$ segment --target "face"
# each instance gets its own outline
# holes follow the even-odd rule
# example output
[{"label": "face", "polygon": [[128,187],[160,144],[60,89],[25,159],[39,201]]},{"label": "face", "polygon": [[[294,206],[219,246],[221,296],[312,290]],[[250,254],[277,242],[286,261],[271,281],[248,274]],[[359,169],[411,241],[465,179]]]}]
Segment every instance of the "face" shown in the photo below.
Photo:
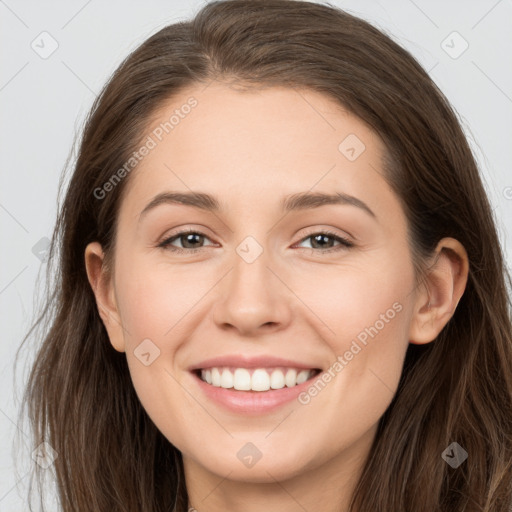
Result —
[{"label": "face", "polygon": [[[148,147],[129,176],[119,213],[110,314],[118,321],[107,323],[110,339],[116,350],[125,351],[133,384],[143,406],[160,431],[182,452],[187,466],[239,481],[262,482],[287,479],[311,470],[366,456],[379,420],[390,403],[397,388],[407,347],[415,294],[413,268],[407,238],[407,223],[398,199],[383,177],[384,142],[361,121],[320,93],[282,88],[241,91],[216,82],[187,89],[160,108],[142,142]],[[193,204],[190,193],[212,196]]]}]

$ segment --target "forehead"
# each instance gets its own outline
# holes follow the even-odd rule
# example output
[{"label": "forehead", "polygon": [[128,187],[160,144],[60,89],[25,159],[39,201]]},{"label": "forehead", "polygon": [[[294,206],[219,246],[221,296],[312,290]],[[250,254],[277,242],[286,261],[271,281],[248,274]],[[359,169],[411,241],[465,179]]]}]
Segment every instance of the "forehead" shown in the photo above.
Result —
[{"label": "forehead", "polygon": [[188,88],[164,102],[153,115],[142,141],[150,148],[137,164],[131,174],[122,207],[134,215],[157,193],[170,190],[188,191],[195,190],[207,191],[221,199],[223,205],[248,208],[261,206],[264,201],[280,201],[283,195],[310,190],[315,191],[339,190],[362,196],[377,202],[383,201],[383,187],[388,187],[382,175],[382,158],[385,148],[380,138],[361,120],[348,112],[334,100],[319,92],[283,87],[262,88],[241,90],[222,83],[214,82],[209,85],[199,84]]}]

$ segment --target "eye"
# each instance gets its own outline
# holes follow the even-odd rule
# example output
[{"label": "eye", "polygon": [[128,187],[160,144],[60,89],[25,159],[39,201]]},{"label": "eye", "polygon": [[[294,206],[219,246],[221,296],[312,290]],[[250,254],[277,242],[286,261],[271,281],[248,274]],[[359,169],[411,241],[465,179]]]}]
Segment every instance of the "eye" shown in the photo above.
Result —
[{"label": "eye", "polygon": [[[208,238],[205,234],[191,229],[178,232],[161,242],[158,247],[178,253],[189,252],[195,253],[203,249],[205,246],[196,246],[204,242]],[[353,247],[354,245],[350,240],[330,231],[323,230],[323,231],[314,232],[302,239],[299,243],[302,243],[309,239],[313,240],[311,249],[321,249],[313,252],[328,253],[343,250]],[[177,247],[171,244],[178,240],[184,247]],[[337,246],[332,247],[328,240],[331,239],[333,243],[338,242]]]},{"label": "eye", "polygon": [[[353,247],[354,245],[350,240],[335,233],[324,230],[323,231],[315,232],[310,234],[304,238],[298,243],[302,243],[309,239],[313,240],[311,249],[315,249],[320,248],[321,250],[315,252],[328,253],[347,249]],[[332,247],[329,239],[339,243],[337,246]]]},{"label": "eye", "polygon": [[[199,244],[207,238],[207,236],[201,232],[190,229],[190,230],[181,231],[175,234],[161,242],[158,247],[164,248],[173,252],[196,252],[202,249],[204,247],[196,246],[195,245]],[[170,244],[178,240],[183,243],[185,247],[181,248]]]}]

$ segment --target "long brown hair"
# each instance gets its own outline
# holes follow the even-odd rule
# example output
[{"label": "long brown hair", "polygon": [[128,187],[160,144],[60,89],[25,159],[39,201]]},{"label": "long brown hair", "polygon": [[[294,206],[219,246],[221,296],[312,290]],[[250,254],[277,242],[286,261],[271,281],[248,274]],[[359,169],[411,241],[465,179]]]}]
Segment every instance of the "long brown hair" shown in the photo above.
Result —
[{"label": "long brown hair", "polygon": [[[181,455],[158,430],[143,409],[134,390],[124,354],[116,352],[110,344],[85,272],[84,251],[88,243],[98,240],[111,258],[116,232],[116,218],[129,175],[100,201],[94,194],[126,162],[143,137],[153,113],[165,101],[188,86],[219,80],[257,87],[278,85],[324,93],[367,123],[384,141],[389,152],[383,163],[386,179],[400,200],[408,220],[409,241],[418,281],[426,274],[425,263],[441,237],[454,237],[464,245],[470,261],[467,286],[454,315],[434,342],[421,346],[410,343],[397,393],[379,423],[377,435],[353,497],[352,512],[509,511],[512,499],[512,342],[510,282],[492,213],[475,161],[453,109],[425,71],[408,52],[370,24],[331,5],[292,0],[226,0],[207,3],[192,20],[167,26],[149,38],[119,66],[96,100],[85,125],[74,169],[58,214],[50,250],[48,296],[43,311],[21,345],[39,326],[43,332],[24,395],[33,434],[34,447],[46,440],[58,455],[53,462],[59,499],[63,512],[186,511],[187,499]],[[468,459],[454,470],[440,455],[454,441],[468,452]],[[41,468],[34,464],[34,472],[40,480]]]}]

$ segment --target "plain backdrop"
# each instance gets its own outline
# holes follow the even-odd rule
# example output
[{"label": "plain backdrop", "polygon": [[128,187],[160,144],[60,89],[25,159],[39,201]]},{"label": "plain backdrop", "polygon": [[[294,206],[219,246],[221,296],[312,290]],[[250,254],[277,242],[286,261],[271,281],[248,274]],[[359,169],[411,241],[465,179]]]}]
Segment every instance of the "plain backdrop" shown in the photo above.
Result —
[{"label": "plain backdrop", "polygon": [[[32,446],[27,426],[17,422],[20,399],[28,369],[27,365],[34,352],[27,351],[15,376],[13,366],[15,353],[33,318],[37,274],[45,271],[44,252],[54,226],[57,203],[58,181],[84,117],[104,83],[125,56],[149,36],[164,26],[192,16],[203,5],[204,1],[148,0],[143,2],[86,0],[48,1],[0,0],[0,43],[2,48],[0,68],[0,149],[1,167],[0,190],[1,261],[0,268],[0,305],[3,324],[0,353],[0,511],[28,511],[26,496]],[[410,51],[430,74],[458,112],[481,168],[497,222],[509,266],[512,259],[512,60],[512,0],[460,0],[451,2],[426,0],[338,0],[331,3],[372,22]],[[13,446],[15,432],[21,439],[21,446]]]}]

